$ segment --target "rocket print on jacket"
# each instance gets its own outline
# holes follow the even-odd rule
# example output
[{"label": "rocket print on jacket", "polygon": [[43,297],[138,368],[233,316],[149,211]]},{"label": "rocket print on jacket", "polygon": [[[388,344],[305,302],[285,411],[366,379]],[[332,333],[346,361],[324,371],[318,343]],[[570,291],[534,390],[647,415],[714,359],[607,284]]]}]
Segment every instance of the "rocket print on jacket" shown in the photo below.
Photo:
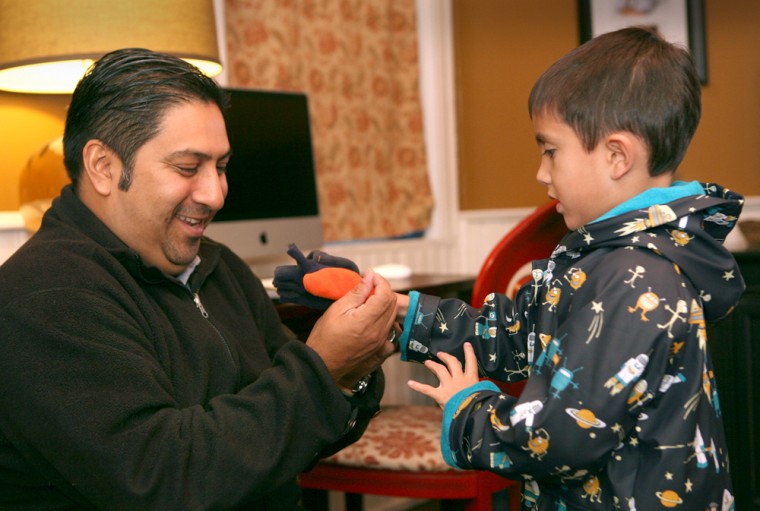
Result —
[{"label": "rocket print on jacket", "polygon": [[414,294],[410,295],[415,321],[408,328],[404,358],[423,362],[441,350],[461,357],[464,340],[473,343],[481,375],[499,381],[528,380],[519,398],[502,393],[489,384],[482,384],[445,409],[442,445],[444,456],[453,466],[488,470],[524,481],[523,508],[543,511],[572,509],[642,511],[662,509],[733,511],[734,504],[717,387],[709,354],[706,322],[728,315],[745,287],[732,256],[719,244],[737,220],[743,202],[741,197],[716,185],[703,185],[705,193],[634,211],[587,225],[566,235],[549,260],[535,261],[529,279],[514,299],[493,292],[478,309],[458,301]]}]

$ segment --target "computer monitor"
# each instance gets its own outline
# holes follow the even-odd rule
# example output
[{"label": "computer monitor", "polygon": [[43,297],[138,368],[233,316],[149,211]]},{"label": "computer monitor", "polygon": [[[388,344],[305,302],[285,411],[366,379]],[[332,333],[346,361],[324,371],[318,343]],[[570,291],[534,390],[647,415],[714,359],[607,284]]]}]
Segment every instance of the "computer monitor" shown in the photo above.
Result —
[{"label": "computer monitor", "polygon": [[261,278],[271,277],[276,266],[280,264],[294,264],[286,253],[288,245],[294,242],[305,252],[322,246],[323,241],[316,185],[307,95],[299,93],[238,89],[227,89],[230,95],[231,107],[226,121],[232,154],[227,170],[229,189],[225,204],[205,231],[207,236],[228,246],[246,261]]}]

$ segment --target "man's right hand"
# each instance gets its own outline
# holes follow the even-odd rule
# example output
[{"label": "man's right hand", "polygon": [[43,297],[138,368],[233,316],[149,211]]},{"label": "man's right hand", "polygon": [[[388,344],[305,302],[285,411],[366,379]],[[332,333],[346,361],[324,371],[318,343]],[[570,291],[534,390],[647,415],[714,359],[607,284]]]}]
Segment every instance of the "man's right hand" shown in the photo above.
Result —
[{"label": "man's right hand", "polygon": [[387,281],[368,269],[360,283],[329,307],[315,325],[306,343],[310,347],[320,355],[336,383],[347,386],[377,369],[387,357],[394,353],[394,345],[387,340],[396,318],[396,295],[391,290]]}]

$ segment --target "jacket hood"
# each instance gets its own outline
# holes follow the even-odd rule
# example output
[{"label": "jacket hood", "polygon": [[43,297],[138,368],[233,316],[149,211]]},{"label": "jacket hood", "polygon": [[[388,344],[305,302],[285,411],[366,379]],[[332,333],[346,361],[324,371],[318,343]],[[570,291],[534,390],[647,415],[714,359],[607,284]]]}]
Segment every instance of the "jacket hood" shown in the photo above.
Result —
[{"label": "jacket hood", "polygon": [[635,247],[654,251],[673,262],[698,291],[703,300],[703,306],[706,321],[715,321],[727,315],[737,303],[745,288],[744,282],[734,257],[723,245],[723,241],[737,223],[744,201],[742,196],[716,184],[707,183],[702,185],[704,193],[675,200],[666,204],[656,204],[644,209],[639,209],[597,222],[593,222],[567,234],[555,251],[554,256],[565,253],[572,258],[587,250],[605,247]]}]

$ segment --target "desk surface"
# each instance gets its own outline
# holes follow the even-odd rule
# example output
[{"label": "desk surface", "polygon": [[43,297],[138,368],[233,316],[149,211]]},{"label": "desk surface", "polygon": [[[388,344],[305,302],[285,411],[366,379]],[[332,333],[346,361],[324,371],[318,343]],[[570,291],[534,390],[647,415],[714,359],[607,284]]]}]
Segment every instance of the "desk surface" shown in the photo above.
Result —
[{"label": "desk surface", "polygon": [[409,278],[390,280],[391,287],[394,291],[401,292],[407,292],[413,290],[428,294],[439,296],[449,296],[453,294],[460,294],[464,292],[471,294],[475,278],[474,276],[466,275],[434,274],[412,274]]}]

